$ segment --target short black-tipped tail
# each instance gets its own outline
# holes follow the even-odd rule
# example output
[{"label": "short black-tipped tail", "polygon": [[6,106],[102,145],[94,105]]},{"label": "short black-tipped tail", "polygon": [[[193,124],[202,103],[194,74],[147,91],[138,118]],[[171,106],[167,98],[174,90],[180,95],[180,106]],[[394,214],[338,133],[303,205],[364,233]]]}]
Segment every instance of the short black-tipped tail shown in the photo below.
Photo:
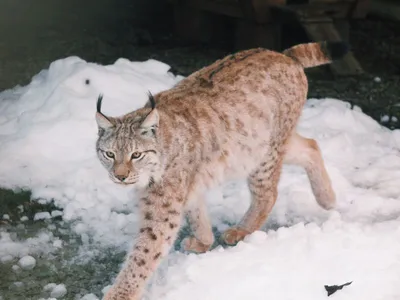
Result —
[{"label": "short black-tipped tail", "polygon": [[301,64],[304,68],[308,68],[330,63],[343,57],[350,51],[349,46],[347,43],[339,41],[337,42],[328,42],[319,42],[300,44],[292,47],[283,51],[283,55],[284,54],[292,58]]}]

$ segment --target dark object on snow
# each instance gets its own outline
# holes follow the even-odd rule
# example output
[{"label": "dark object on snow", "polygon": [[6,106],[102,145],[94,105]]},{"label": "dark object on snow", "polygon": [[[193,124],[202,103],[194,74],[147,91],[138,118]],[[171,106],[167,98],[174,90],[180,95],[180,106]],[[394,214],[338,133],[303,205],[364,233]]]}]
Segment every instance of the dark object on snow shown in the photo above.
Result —
[{"label": "dark object on snow", "polygon": [[328,296],[332,295],[334,293],[338,290],[340,290],[345,286],[349,285],[353,282],[351,281],[352,282],[348,282],[342,285],[334,285],[330,286],[326,285],[324,286],[328,294]]}]

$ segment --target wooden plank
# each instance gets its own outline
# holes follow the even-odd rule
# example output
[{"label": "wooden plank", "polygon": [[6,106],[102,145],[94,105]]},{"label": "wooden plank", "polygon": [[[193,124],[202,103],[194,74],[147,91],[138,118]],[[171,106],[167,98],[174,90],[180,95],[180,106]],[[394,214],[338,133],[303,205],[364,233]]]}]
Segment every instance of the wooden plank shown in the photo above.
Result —
[{"label": "wooden plank", "polygon": [[328,3],[316,2],[312,4],[288,5],[288,8],[295,10],[299,17],[303,19],[307,19],[316,17],[326,15],[332,18],[345,18],[348,14],[351,8],[352,3],[348,2],[342,2]]},{"label": "wooden plank", "polygon": [[[340,41],[342,40],[332,21],[328,22],[316,23],[315,20],[309,20],[312,22],[301,22],[310,38],[315,41]],[[361,66],[355,58],[351,51],[341,59],[329,65],[330,68],[333,74],[341,76],[355,75],[363,73],[363,70]]]}]

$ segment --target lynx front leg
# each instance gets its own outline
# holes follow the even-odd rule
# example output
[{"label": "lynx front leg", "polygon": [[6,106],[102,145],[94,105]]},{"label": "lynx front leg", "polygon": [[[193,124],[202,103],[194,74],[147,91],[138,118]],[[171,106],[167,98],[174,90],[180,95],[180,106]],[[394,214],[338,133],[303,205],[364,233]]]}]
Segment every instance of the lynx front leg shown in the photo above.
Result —
[{"label": "lynx front leg", "polygon": [[137,300],[141,298],[144,289],[149,278],[157,268],[161,260],[168,252],[175,240],[176,236],[181,224],[181,219],[183,208],[183,198],[174,191],[166,191],[160,188],[156,188],[149,192],[148,197],[141,199],[141,206],[143,219],[141,223],[139,234],[133,249],[129,254],[123,268],[118,275],[114,284],[107,293],[104,298],[106,300]]},{"label": "lynx front leg", "polygon": [[189,224],[194,236],[185,238],[182,243],[184,249],[187,251],[199,253],[206,252],[210,248],[214,241],[214,235],[213,237],[212,227],[208,216],[206,207],[205,202],[203,198],[193,198],[187,205],[186,212],[188,219]]},{"label": "lynx front leg", "polygon": [[275,148],[269,154],[267,158],[256,170],[252,172],[248,178],[248,184],[251,194],[251,204],[248,210],[238,225],[225,231],[222,236],[223,241],[228,245],[232,245],[244,239],[245,236],[252,233],[260,228],[266,220],[276,201],[277,195],[277,188],[282,167],[282,152],[280,148],[279,149]]}]

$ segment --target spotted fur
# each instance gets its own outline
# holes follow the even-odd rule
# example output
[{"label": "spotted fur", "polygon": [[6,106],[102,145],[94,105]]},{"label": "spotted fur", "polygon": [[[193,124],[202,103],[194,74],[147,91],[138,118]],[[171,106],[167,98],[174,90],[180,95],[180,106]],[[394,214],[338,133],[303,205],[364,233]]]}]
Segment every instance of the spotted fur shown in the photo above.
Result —
[{"label": "spotted fur", "polygon": [[108,300],[139,300],[148,280],[174,242],[183,216],[187,216],[193,235],[183,240],[183,248],[189,251],[206,252],[214,242],[213,236],[203,197],[206,190],[229,179],[246,178],[252,197],[252,203],[239,224],[223,233],[222,238],[227,244],[234,244],[262,226],[274,205],[277,197],[277,187],[283,163],[301,165],[306,171],[317,202],[326,210],[335,207],[335,196],[317,143],[296,133],[295,128],[306,99],[308,86],[303,67],[331,62],[333,56],[328,55],[331,48],[319,42],[295,47],[284,51],[287,55],[263,49],[252,49],[228,56],[194,73],[169,90],[150,96],[148,104],[144,107],[120,117],[108,117],[101,113],[101,97],[96,115],[99,131],[97,154],[113,181],[120,184],[132,184],[143,192],[140,202],[142,219],[137,240],[114,284],[104,298]]}]

